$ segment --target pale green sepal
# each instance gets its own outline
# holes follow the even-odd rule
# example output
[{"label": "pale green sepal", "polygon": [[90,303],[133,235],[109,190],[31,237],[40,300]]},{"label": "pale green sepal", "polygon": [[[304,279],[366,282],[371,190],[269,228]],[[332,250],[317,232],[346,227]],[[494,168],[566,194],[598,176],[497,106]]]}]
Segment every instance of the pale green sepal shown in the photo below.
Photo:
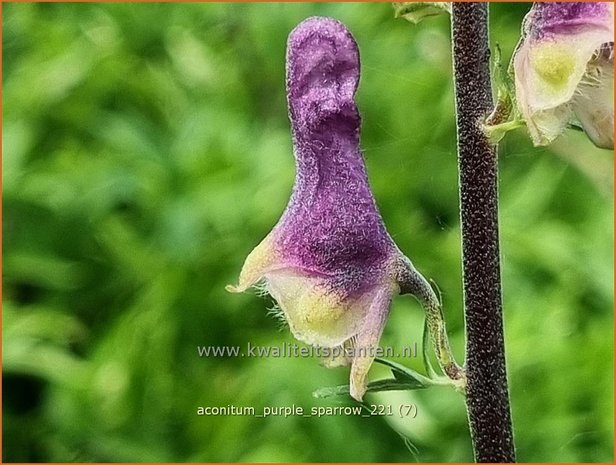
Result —
[{"label": "pale green sepal", "polygon": [[[505,70],[502,65],[501,51],[500,46],[496,44],[493,55],[492,66],[492,80],[497,91],[496,105],[491,113],[486,119],[486,125],[490,126],[500,124],[509,120],[512,112],[515,108],[515,84],[512,74]],[[514,120],[517,116],[517,111],[514,111]]]},{"label": "pale green sepal", "polygon": [[488,138],[491,144],[497,144],[504,137],[506,133],[512,130],[525,126],[525,121],[520,118],[516,118],[516,119],[499,124],[493,125],[483,125],[484,132]]}]

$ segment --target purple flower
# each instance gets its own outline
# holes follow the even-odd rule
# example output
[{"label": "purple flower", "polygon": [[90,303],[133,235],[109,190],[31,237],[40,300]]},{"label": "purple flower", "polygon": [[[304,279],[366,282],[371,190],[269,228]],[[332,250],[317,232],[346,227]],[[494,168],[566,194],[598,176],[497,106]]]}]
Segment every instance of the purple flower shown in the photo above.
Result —
[{"label": "purple flower", "polygon": [[319,347],[352,349],[332,363],[351,365],[350,390],[352,396],[360,401],[366,389],[366,377],[385,324],[393,294],[412,291],[413,286],[426,290],[427,284],[397,247],[386,230],[371,192],[359,143],[360,118],[354,98],[360,76],[358,47],[351,34],[340,22],[327,18],[314,17],[303,21],[290,34],[287,47],[287,93],[296,164],[295,184],[289,204],[276,226],[246,259],[237,286],[227,286],[228,291],[241,292],[259,283],[277,302],[295,337],[308,344]]},{"label": "purple flower", "polygon": [[553,2],[547,3],[539,2],[534,4],[524,22],[523,35],[514,57],[516,95],[519,109],[526,122],[535,145],[547,145],[563,132],[568,124],[580,125],[596,145],[605,148],[613,148],[613,43],[614,29],[613,6],[612,2]]}]

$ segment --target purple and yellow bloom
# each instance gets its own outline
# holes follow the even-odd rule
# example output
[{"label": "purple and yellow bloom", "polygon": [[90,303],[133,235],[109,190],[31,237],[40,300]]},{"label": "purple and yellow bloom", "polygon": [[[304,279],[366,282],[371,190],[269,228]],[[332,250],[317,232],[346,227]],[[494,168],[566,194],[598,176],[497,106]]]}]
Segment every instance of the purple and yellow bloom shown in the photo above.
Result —
[{"label": "purple and yellow bloom", "polygon": [[613,45],[614,29],[613,2],[536,2],[525,19],[522,38],[514,56],[514,66],[516,94],[519,109],[526,122],[535,145],[547,145],[563,132],[569,123],[581,126],[596,146],[614,149],[613,120]]},{"label": "purple and yellow bloom", "polygon": [[359,401],[366,390],[366,377],[387,318],[392,297],[401,292],[413,292],[413,287],[429,286],[395,244],[385,228],[371,192],[359,143],[360,116],[354,99],[360,76],[358,47],[350,32],[339,22],[328,18],[314,17],[301,22],[290,34],[287,47],[287,93],[296,165],[295,185],[288,206],[272,231],[248,256],[241,271],[238,285],[226,287],[231,292],[241,292],[259,283],[276,300],[294,336],[309,345],[324,348],[344,347],[353,350],[333,362],[351,365],[350,392]]}]

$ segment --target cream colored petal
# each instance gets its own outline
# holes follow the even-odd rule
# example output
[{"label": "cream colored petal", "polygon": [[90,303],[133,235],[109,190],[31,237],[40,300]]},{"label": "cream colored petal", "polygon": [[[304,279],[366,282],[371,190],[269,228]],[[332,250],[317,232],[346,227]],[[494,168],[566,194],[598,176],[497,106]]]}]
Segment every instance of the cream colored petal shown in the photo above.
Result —
[{"label": "cream colored petal", "polygon": [[551,109],[535,111],[530,118],[526,118],[526,122],[533,142],[535,146],[543,146],[548,145],[564,132],[573,114],[571,107],[568,103]]},{"label": "cream colored petal", "polygon": [[274,247],[274,242],[271,232],[258,246],[253,249],[246,259],[240,273],[239,283],[235,286],[231,285],[227,285],[225,289],[229,292],[236,293],[243,292],[261,280],[267,271],[275,267],[279,260],[278,255]]},{"label": "cream colored petal", "polygon": [[514,59],[516,94],[519,109],[526,121],[532,138],[535,145],[547,145],[563,132],[571,118],[572,112],[569,105],[586,71],[586,67],[594,52],[605,42],[611,40],[609,34],[603,29],[584,31],[571,35],[556,36],[538,41],[527,38],[517,50]]},{"label": "cream colored petal", "polygon": [[350,381],[350,393],[352,397],[359,401],[361,401],[366,390],[366,380],[369,369],[373,362],[377,347],[388,315],[393,294],[394,294],[394,285],[390,288],[385,287],[379,289],[374,295],[361,328],[355,340],[354,352],[354,356],[351,368]]},{"label": "cream colored petal", "polygon": [[268,291],[277,302],[284,314],[293,334],[297,339],[313,346],[330,347],[338,346],[359,332],[374,292],[368,292],[356,298],[351,298],[344,295],[344,290],[333,288],[331,277],[313,275],[306,271],[290,268],[285,268],[266,273],[266,286]]},{"label": "cream colored petal", "polygon": [[572,101],[572,109],[581,126],[595,145],[601,148],[614,149],[614,80],[613,61],[606,60],[601,65],[589,64],[588,69]]},{"label": "cream colored petal", "polygon": [[353,337],[344,342],[342,345],[331,348],[330,352],[326,355],[322,355],[321,361],[322,365],[328,368],[332,368],[344,366],[349,366],[352,362],[352,358],[349,354],[352,349],[353,345]]}]

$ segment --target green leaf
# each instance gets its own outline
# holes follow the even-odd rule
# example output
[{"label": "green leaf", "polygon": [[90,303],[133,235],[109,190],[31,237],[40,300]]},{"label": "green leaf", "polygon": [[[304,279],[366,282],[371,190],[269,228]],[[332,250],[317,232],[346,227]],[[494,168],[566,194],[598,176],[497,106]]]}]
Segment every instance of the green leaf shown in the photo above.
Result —
[{"label": "green leaf", "polygon": [[339,396],[346,395],[350,393],[350,385],[340,385],[338,386],[330,387],[326,387],[320,388],[313,392],[313,397],[318,398],[326,398]]},{"label": "green leaf", "polygon": [[418,373],[413,370],[398,363],[388,360],[380,358],[375,358],[375,362],[382,364],[390,368],[396,380],[409,384],[413,384],[424,386],[434,384],[430,379]]},{"label": "green leaf", "polygon": [[[432,383],[425,384],[421,383],[416,380],[410,381],[405,381],[394,378],[387,379],[383,379],[370,382],[367,386],[366,392],[398,391],[403,390],[415,390],[428,388]],[[313,397],[318,398],[327,398],[350,394],[350,385],[340,385],[340,386],[320,388],[313,392]]]},{"label": "green leaf", "polygon": [[394,390],[411,390],[424,389],[429,387],[433,384],[431,382],[425,383],[425,384],[416,380],[402,381],[404,380],[397,379],[385,379],[377,380],[368,384],[367,388],[367,392],[391,391]]},{"label": "green leaf", "polygon": [[[414,390],[427,388],[438,383],[418,373],[413,370],[398,363],[388,360],[380,358],[375,358],[375,362],[379,363],[388,367],[392,372],[395,378],[377,380],[369,383],[365,392],[374,392],[398,390]],[[317,398],[326,398],[349,394],[350,390],[349,385],[341,385],[339,386],[321,388],[313,392],[313,396]]]},{"label": "green leaf", "polygon": [[444,13],[451,13],[451,2],[393,2],[393,5],[395,13],[395,18],[403,18],[415,24],[418,23],[426,17],[438,15]]}]

